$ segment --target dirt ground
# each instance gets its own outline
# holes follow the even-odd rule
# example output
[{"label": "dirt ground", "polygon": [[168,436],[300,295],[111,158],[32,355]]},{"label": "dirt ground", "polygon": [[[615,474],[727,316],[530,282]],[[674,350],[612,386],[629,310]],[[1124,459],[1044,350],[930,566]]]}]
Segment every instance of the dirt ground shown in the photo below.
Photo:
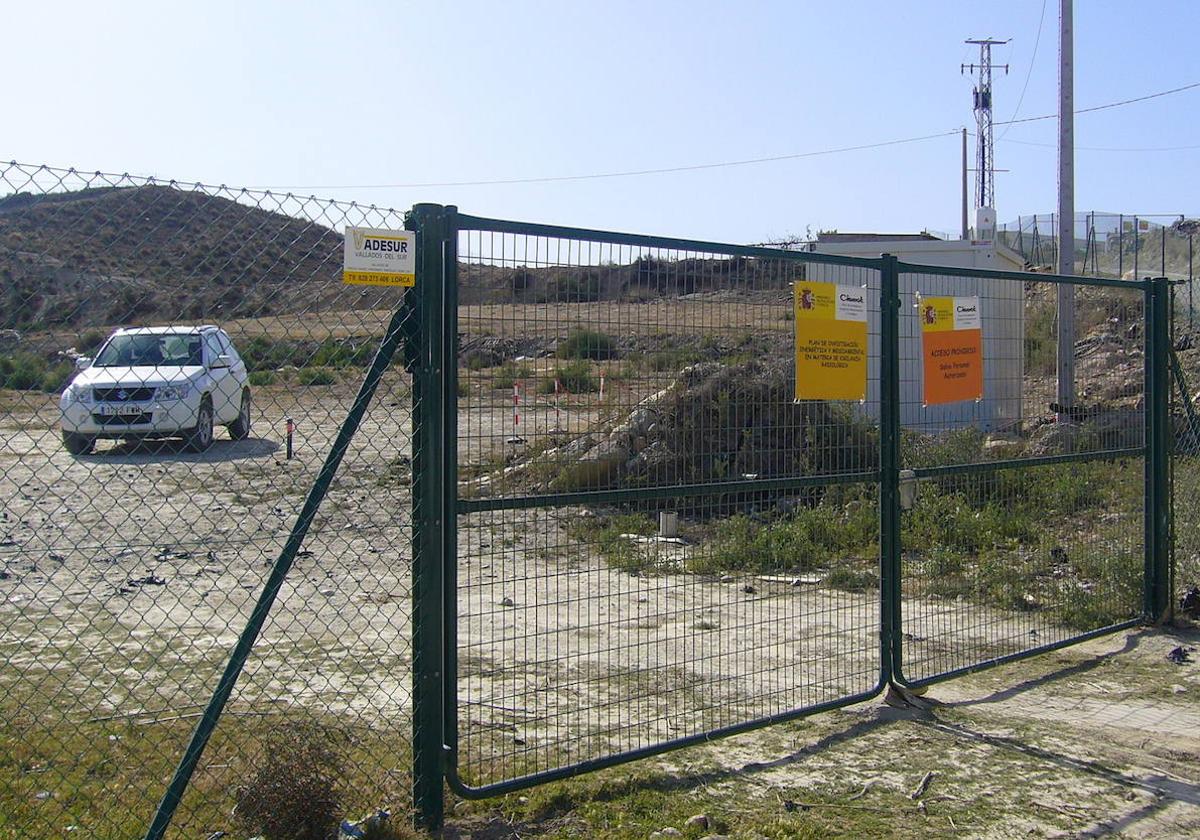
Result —
[{"label": "dirt ground", "polygon": [[[252,438],[236,443],[221,439],[204,455],[186,454],[174,442],[142,445],[102,443],[94,455],[72,459],[58,441],[53,397],[10,396],[0,423],[0,571],[0,696],[5,714],[17,714],[33,692],[55,698],[45,713],[67,724],[120,717],[151,721],[196,710],[208,697],[308,491],[356,386],[348,380],[330,388],[260,388]],[[589,511],[574,508],[474,514],[461,521],[458,578],[459,771],[479,785],[870,691],[878,679],[878,593],[829,590],[818,582],[667,574],[637,577],[613,568],[568,535],[570,523]],[[1200,836],[1200,741],[1197,736],[1200,671],[1194,662],[1172,665],[1165,653],[1198,637],[1138,630],[932,688],[933,708],[897,710],[873,702],[654,761],[676,773],[696,772],[705,790],[748,790],[772,807],[815,790],[848,808],[869,807],[876,787],[910,791],[929,770],[938,774],[923,805],[932,814],[953,804],[956,821],[931,823],[929,836],[1010,836],[1122,832],[1127,836]],[[410,712],[409,387],[397,374],[386,380],[284,587],[230,708],[244,712],[279,703],[372,725],[406,723]],[[980,608],[957,626],[937,619],[954,605],[911,601],[913,645],[935,627],[952,626],[962,650],[999,655],[1031,645],[1024,620]],[[512,409],[499,397],[465,405],[459,429],[465,441],[503,440]],[[52,791],[45,805],[21,801],[46,830],[89,817],[56,802]],[[297,422],[296,458],[285,459],[281,432],[289,416]],[[549,428],[553,406],[529,405],[526,424]],[[139,779],[149,808],[164,782],[155,772]],[[0,798],[38,796],[12,779],[0,784]],[[648,544],[643,551],[674,551],[672,545]]]}]

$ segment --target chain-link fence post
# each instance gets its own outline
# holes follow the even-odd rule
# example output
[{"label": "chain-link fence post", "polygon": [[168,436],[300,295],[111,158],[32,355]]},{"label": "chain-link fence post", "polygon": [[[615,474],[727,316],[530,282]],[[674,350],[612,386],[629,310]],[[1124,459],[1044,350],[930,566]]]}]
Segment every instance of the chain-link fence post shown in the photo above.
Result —
[{"label": "chain-link fence post", "polygon": [[410,221],[418,236],[415,295],[419,309],[419,343],[413,377],[413,563],[412,568],[413,620],[413,790],[414,820],[419,827],[432,830],[440,827],[444,814],[442,753],[443,745],[443,575],[442,536],[444,516],[440,453],[444,439],[444,398],[442,386],[444,364],[443,301],[445,230],[444,209],[439,205],[421,204],[414,207]]},{"label": "chain-link fence post", "polygon": [[1164,276],[1145,281],[1145,296],[1147,330],[1145,364],[1145,401],[1147,442],[1145,502],[1146,506],[1145,527],[1145,612],[1148,620],[1153,621],[1168,618],[1171,605],[1168,592],[1169,566],[1170,501],[1168,468],[1169,402],[1170,377],[1168,368],[1170,283]]},{"label": "chain-link fence post", "polygon": [[899,330],[900,304],[898,258],[885,254],[882,259],[880,305],[880,531],[881,573],[881,649],[885,682],[900,674],[902,661],[900,554],[900,511],[899,488],[900,453],[900,345]]}]

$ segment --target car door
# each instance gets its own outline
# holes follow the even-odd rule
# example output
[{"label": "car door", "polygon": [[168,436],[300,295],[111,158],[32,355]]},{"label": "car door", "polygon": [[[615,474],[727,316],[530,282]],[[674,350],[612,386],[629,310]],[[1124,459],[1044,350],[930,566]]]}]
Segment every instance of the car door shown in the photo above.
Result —
[{"label": "car door", "polygon": [[222,330],[217,333],[222,352],[230,359],[230,369],[237,386],[237,390],[235,402],[240,408],[240,392],[248,383],[248,376],[246,366],[226,333]]},{"label": "car door", "polygon": [[215,333],[209,332],[204,335],[205,349],[209,374],[213,386],[211,393],[216,422],[222,424],[230,423],[236,416],[239,406],[237,400],[240,396],[238,383],[228,365],[221,367],[219,360],[222,355],[220,343]]}]

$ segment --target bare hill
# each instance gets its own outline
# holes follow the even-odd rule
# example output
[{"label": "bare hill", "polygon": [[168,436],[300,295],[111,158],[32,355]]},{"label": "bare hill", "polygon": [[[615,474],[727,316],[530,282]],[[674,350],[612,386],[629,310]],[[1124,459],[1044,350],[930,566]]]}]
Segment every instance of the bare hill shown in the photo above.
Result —
[{"label": "bare hill", "polygon": [[2,286],[0,326],[19,329],[61,326],[109,325],[131,321],[179,321],[262,316],[329,308],[337,297],[339,309],[386,304],[379,292],[349,294],[340,284],[342,235],[330,225],[341,220],[339,210],[327,225],[266,209],[273,199],[256,206],[205,193],[162,186],[93,189],[37,196],[19,193],[0,199],[0,279]]},{"label": "bare hill", "polygon": [[[395,290],[347,288],[340,281],[344,224],[364,224],[364,219],[347,217],[346,208],[312,200],[295,202],[296,216],[277,211],[283,198],[246,193],[237,199],[169,186],[107,187],[41,195],[18,193],[0,199],[0,328],[28,330],[111,326],[115,324],[257,318],[302,313],[391,308],[399,298]],[[718,290],[762,291],[782,289],[803,275],[801,265],[770,260],[628,250],[624,254],[576,255],[577,265],[545,266],[535,252],[480,256],[464,253],[460,262],[460,301],[465,304],[496,303],[545,304],[648,300]],[[400,225],[396,215],[384,224]]]}]

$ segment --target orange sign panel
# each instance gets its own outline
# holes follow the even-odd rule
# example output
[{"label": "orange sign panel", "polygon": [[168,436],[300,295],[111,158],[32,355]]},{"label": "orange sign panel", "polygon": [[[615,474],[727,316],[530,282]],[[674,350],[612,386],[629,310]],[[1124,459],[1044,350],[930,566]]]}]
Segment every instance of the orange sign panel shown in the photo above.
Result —
[{"label": "orange sign panel", "polygon": [[918,315],[921,323],[923,356],[923,404],[930,405],[981,399],[983,394],[982,332],[979,297],[923,297],[918,300]]}]

